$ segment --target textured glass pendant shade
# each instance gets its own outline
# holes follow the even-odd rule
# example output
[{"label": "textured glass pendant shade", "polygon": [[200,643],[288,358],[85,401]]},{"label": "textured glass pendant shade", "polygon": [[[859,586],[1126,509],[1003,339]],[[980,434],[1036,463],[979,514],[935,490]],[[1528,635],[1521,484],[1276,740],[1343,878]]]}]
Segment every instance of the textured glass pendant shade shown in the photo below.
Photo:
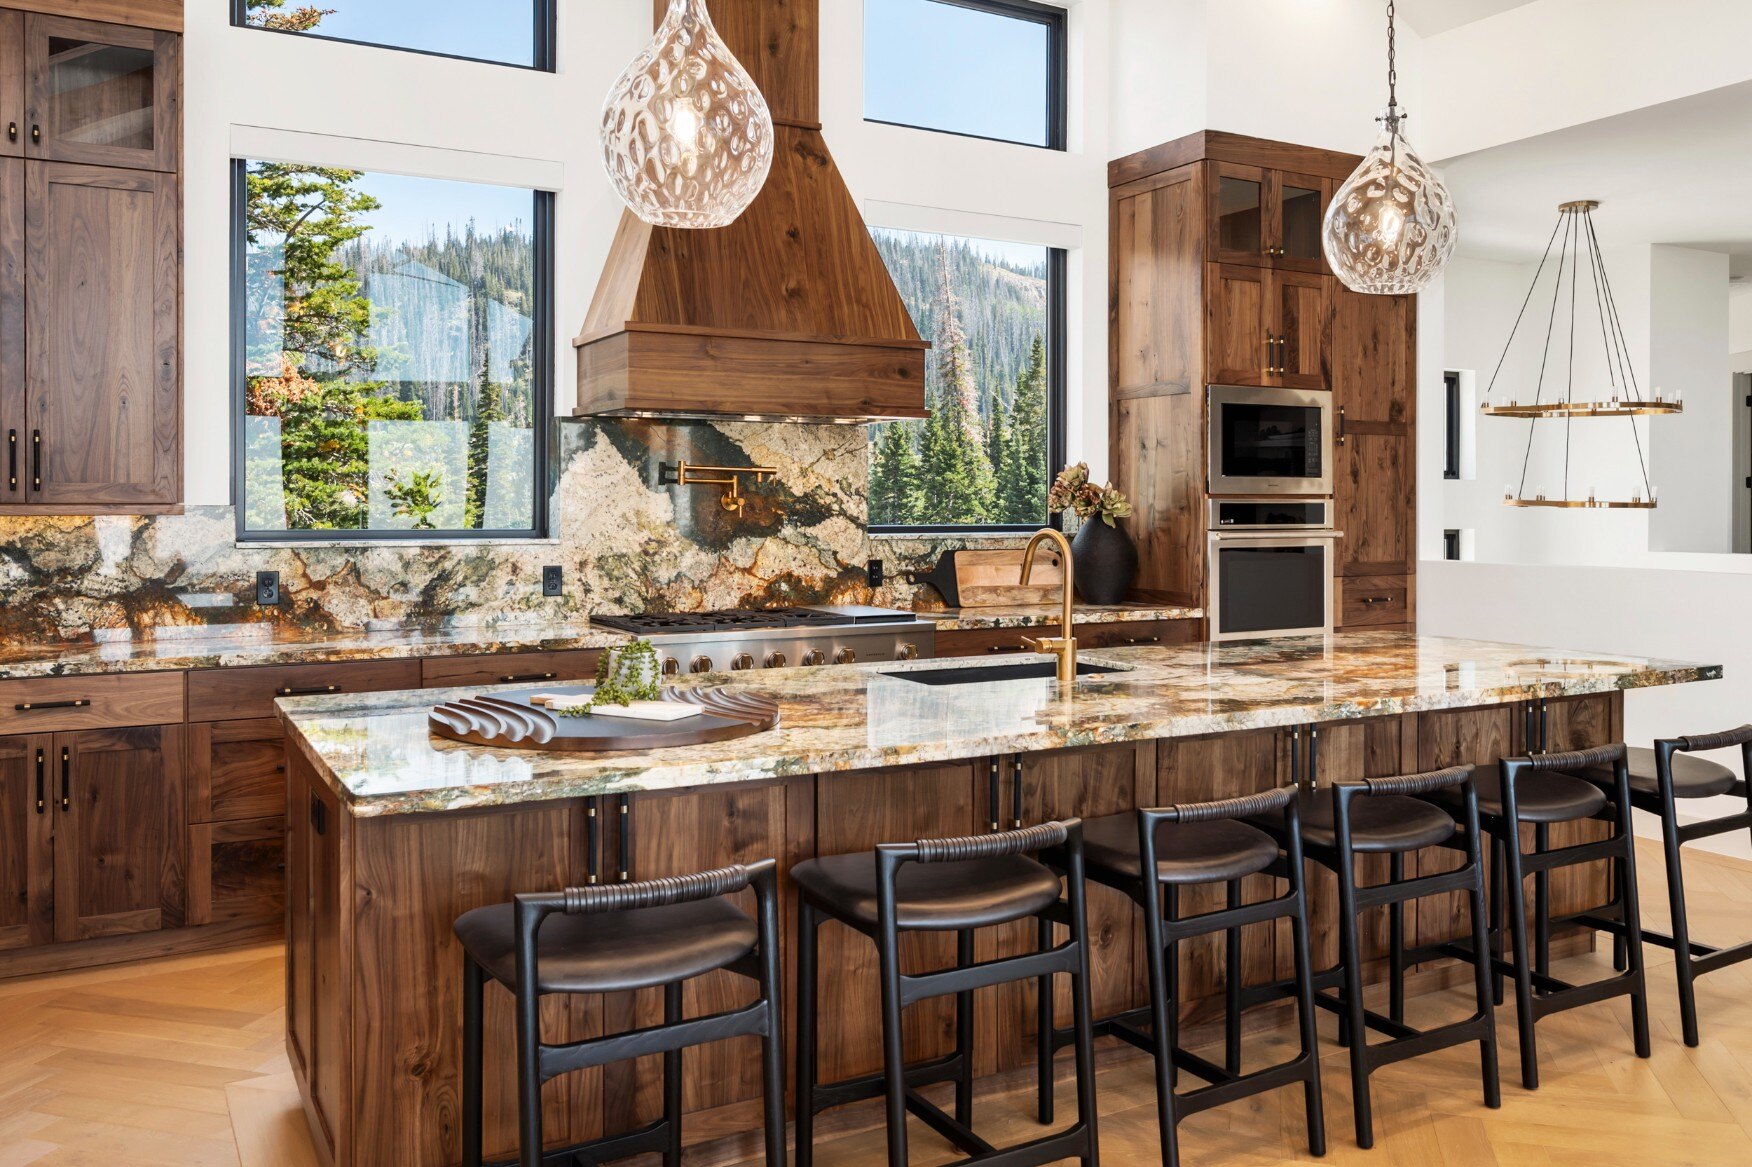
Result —
[{"label": "textured glass pendant shade", "polygon": [[771,168],[774,123],[763,95],[715,31],[703,0],[672,0],[651,44],[626,69],[609,92],[602,115],[602,137],[607,170],[622,199],[639,218],[656,226],[715,229],[732,223],[759,193]]},{"label": "textured glass pendant shade", "polygon": [[1328,262],[1341,281],[1353,291],[1372,294],[1413,294],[1425,288],[1441,270],[1452,253],[1457,237],[1455,208],[1446,187],[1409,146],[1398,127],[1401,115],[1391,108],[1382,119],[1384,130],[1359,167],[1336,192],[1323,223],[1323,246]]}]

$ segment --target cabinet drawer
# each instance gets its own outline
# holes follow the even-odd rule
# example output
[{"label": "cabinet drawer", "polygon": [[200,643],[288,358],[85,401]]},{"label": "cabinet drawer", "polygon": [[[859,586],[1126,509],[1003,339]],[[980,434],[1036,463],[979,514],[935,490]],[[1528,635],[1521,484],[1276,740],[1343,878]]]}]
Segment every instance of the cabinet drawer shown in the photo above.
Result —
[{"label": "cabinet drawer", "polygon": [[1410,619],[1410,591],[1409,578],[1405,576],[1358,576],[1344,578],[1341,624],[1345,629],[1406,624]]},{"label": "cabinet drawer", "polygon": [[285,804],[284,779],[284,735],[277,717],[239,721],[195,723],[189,729],[189,821],[199,823],[256,818],[281,814]]},{"label": "cabinet drawer", "polygon": [[349,693],[420,688],[420,664],[415,659],[325,664],[213,669],[190,672],[188,685],[191,720],[201,722],[275,717],[274,701],[277,697],[329,693]]},{"label": "cabinet drawer", "polygon": [[486,685],[528,682],[588,680],[594,678],[601,651],[592,649],[516,653],[466,657],[428,658],[422,662],[423,683],[427,687]]},{"label": "cabinet drawer", "polygon": [[153,673],[134,675],[103,675],[83,677],[28,678],[0,680],[0,735],[176,723],[184,719],[183,682],[181,673]]},{"label": "cabinet drawer", "polygon": [[934,652],[937,657],[997,656],[1031,651],[1023,643],[1024,636],[1033,639],[1059,636],[1059,626],[1054,624],[1026,628],[962,629],[939,631],[934,636]]},{"label": "cabinet drawer", "polygon": [[1099,624],[1085,624],[1076,626],[1076,635],[1080,648],[1095,648],[1186,644],[1199,639],[1201,622],[1197,620],[1161,620]]},{"label": "cabinet drawer", "polygon": [[248,918],[276,918],[283,912],[285,880],[285,848],[283,815],[222,823],[196,824],[190,827],[190,864],[188,898],[188,924],[202,925]]}]

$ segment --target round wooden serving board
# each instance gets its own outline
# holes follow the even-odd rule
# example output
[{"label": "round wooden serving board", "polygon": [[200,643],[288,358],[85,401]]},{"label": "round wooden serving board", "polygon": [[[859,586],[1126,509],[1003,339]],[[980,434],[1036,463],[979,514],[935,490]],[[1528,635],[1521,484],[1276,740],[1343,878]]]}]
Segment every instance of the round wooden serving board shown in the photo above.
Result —
[{"label": "round wooden serving board", "polygon": [[[564,717],[527,700],[537,694],[576,692],[570,688],[548,688],[456,700],[436,706],[429,716],[429,731],[442,738],[491,747],[569,751],[630,751],[699,744],[735,739],[777,727],[780,707],[771,697],[721,688],[663,689],[661,698],[702,706],[702,713],[675,721],[655,721],[613,716],[611,704],[588,716]],[[579,703],[589,700],[590,690],[576,691]]]}]

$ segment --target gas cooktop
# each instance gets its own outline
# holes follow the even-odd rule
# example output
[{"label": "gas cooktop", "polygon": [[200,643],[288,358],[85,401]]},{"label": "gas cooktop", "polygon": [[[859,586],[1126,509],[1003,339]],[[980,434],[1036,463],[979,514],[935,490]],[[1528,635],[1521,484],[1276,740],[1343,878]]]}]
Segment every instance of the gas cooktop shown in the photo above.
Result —
[{"label": "gas cooktop", "polygon": [[658,648],[664,674],[711,672],[720,665],[736,670],[915,659],[933,655],[935,624],[911,612],[855,605],[822,605],[765,609],[738,609],[697,613],[654,613],[592,617],[595,624],[647,638]]},{"label": "gas cooktop", "polygon": [[918,619],[914,613],[855,605],[851,606],[793,607],[766,609],[735,609],[696,613],[661,613],[595,616],[593,622],[603,626],[640,635],[689,634],[748,631],[789,628],[836,628],[859,625],[912,622]]}]

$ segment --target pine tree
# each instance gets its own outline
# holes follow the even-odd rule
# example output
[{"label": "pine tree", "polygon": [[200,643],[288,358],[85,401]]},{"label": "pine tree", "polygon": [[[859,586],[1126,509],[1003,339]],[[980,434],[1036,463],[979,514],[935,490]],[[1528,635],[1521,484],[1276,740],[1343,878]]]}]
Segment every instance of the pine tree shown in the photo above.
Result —
[{"label": "pine tree", "polygon": [[467,452],[467,496],[465,506],[465,526],[472,529],[484,527],[490,448],[490,427],[492,423],[505,421],[506,417],[500,386],[493,380],[490,342],[483,329],[482,342],[482,364],[474,418],[470,428]]},{"label": "pine tree", "polygon": [[882,426],[873,454],[869,495],[869,522],[883,525],[908,525],[926,521],[919,454],[915,445],[915,424],[905,422],[891,422]]},{"label": "pine tree", "polygon": [[953,291],[950,274],[949,253],[947,245],[939,245],[939,286],[937,296],[937,323],[934,345],[937,356],[941,397],[955,399],[959,407],[957,411],[967,440],[977,446],[980,442],[978,390],[959,301]]},{"label": "pine tree", "polygon": [[940,245],[936,333],[937,377],[931,393],[932,414],[925,427],[920,450],[922,484],[929,493],[931,518],[943,523],[976,524],[990,522],[995,506],[996,482],[980,430],[977,393],[970,368],[965,331],[960,320],[958,302],[951,288],[947,246]]},{"label": "pine tree", "polygon": [[1027,366],[1017,375],[1011,425],[1012,431],[1008,460],[999,467],[999,475],[1004,493],[1003,506],[1013,522],[1044,522],[1047,517],[1045,499],[1048,475],[1047,408],[1047,356],[1043,337],[1037,333],[1032,344]]}]

